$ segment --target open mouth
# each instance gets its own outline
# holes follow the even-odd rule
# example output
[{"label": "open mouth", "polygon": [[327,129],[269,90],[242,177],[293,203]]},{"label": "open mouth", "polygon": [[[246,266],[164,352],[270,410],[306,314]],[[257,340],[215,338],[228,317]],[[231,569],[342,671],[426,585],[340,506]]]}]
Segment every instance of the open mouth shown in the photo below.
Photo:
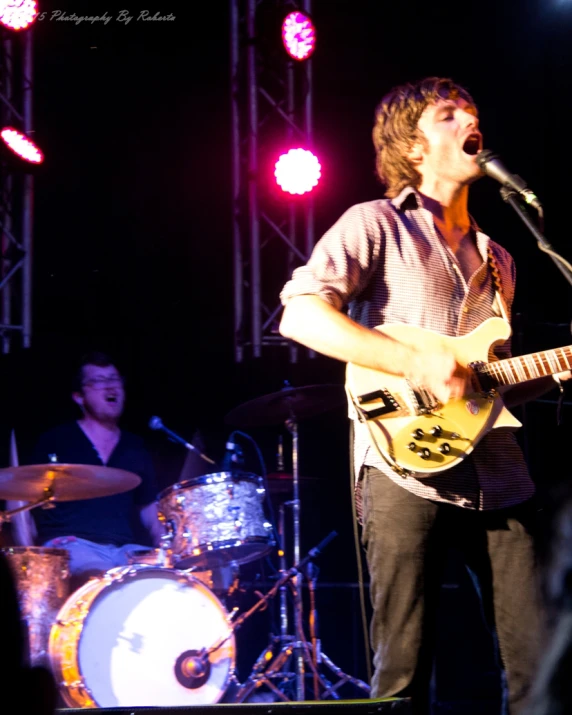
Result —
[{"label": "open mouth", "polygon": [[462,148],[465,153],[474,156],[478,154],[481,149],[481,137],[478,133],[473,133],[468,136],[464,143]]},{"label": "open mouth", "polygon": [[114,395],[108,395],[104,398],[106,402],[114,404],[117,403],[117,397]]}]

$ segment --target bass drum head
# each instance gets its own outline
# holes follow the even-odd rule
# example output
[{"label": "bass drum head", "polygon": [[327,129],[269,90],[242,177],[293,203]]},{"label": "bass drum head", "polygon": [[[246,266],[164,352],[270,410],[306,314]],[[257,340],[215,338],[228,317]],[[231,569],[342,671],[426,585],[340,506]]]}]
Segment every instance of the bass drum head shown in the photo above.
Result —
[{"label": "bass drum head", "polygon": [[[221,603],[206,586],[192,578],[173,571],[144,567],[131,567],[121,579],[104,588],[90,608],[81,632],[77,657],[83,682],[99,707],[132,706],[179,706],[217,703],[223,696],[234,668],[235,656],[235,641],[227,620],[228,615]],[[199,654],[230,634],[230,637],[222,647],[202,661]]]}]

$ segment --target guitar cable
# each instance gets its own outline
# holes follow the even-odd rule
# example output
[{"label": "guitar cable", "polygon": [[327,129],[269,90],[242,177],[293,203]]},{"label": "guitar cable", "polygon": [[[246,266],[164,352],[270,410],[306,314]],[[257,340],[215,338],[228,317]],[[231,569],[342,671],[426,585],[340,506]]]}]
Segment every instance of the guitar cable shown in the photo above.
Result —
[{"label": "guitar cable", "polygon": [[368,681],[371,686],[372,679],[372,670],[371,663],[369,634],[366,611],[365,592],[363,575],[364,573],[362,548],[360,536],[360,528],[358,522],[355,491],[356,487],[356,477],[354,463],[354,419],[349,419],[349,444],[350,458],[349,463],[350,485],[354,542],[358,575],[358,582],[360,606],[362,629],[364,641],[365,653],[365,659]]}]

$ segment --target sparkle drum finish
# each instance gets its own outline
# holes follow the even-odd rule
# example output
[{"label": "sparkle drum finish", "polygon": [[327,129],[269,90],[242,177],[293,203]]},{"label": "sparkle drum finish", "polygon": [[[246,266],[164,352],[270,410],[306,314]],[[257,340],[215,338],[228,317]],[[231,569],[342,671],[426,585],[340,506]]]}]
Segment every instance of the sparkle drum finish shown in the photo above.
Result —
[{"label": "sparkle drum finish", "polygon": [[166,524],[171,535],[170,546],[175,567],[181,569],[193,567],[206,569],[224,566],[232,562],[243,564],[266,555],[274,546],[272,527],[264,515],[263,504],[265,493],[262,478],[254,474],[243,472],[218,472],[177,483],[160,493],[158,500],[159,518]]},{"label": "sparkle drum finish", "polygon": [[40,547],[8,547],[2,549],[15,578],[21,615],[27,626],[29,658],[31,666],[43,665],[47,666],[49,662],[48,653],[48,644],[50,631],[59,610],[69,594],[69,553],[63,549]]}]

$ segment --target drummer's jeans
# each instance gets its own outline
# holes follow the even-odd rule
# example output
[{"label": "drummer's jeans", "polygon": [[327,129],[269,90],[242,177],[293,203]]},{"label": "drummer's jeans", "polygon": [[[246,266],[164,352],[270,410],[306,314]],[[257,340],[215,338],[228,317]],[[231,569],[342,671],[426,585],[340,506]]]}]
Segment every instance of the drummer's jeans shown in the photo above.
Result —
[{"label": "drummer's jeans", "polygon": [[112,568],[128,564],[128,552],[135,550],[149,549],[149,547],[136,544],[128,544],[120,547],[109,544],[100,544],[73,536],[54,538],[45,543],[45,547],[59,548],[67,550],[70,556],[70,574],[74,576],[93,575],[97,573],[104,572]]},{"label": "drummer's jeans", "polygon": [[372,682],[372,697],[412,695],[413,713],[426,713],[433,648],[436,636],[437,600],[445,553],[451,546],[460,549],[479,587],[483,612],[500,647],[500,657],[508,686],[508,711],[510,715],[520,713],[535,670],[535,659],[540,633],[540,614],[535,577],[535,560],[531,534],[536,512],[533,500],[508,509],[478,512],[421,498],[409,492],[372,467],[366,467],[363,485],[364,537],[370,576],[370,589],[373,608],[371,635],[375,669]]}]

